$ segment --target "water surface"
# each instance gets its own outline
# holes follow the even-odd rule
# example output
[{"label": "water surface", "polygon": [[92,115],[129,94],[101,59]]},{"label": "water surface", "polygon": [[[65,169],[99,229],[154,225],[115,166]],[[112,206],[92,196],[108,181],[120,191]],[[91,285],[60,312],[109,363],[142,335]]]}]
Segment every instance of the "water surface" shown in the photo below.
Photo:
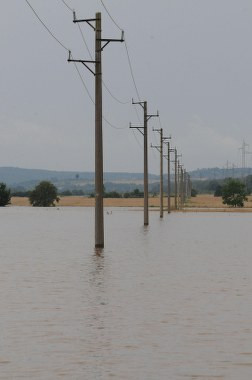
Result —
[{"label": "water surface", "polygon": [[73,380],[90,379],[169,379],[173,380],[204,379],[250,380],[252,376],[252,308],[251,301],[252,287],[251,218],[250,214],[206,213],[184,213],[171,214],[160,221],[157,212],[151,212],[149,229],[142,228],[143,212],[123,209],[109,209],[109,214],[105,213],[106,237],[106,249],[98,255],[93,248],[94,236],[93,225],[94,213],[92,208],[58,208],[44,209],[9,207],[0,210],[0,315],[0,379],[69,379]]}]

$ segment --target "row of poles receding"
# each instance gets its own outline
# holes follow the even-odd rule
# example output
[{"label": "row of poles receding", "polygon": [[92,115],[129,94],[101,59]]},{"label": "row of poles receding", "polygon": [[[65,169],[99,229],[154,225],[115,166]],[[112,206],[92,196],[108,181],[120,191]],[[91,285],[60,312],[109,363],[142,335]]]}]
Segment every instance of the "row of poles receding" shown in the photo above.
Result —
[{"label": "row of poles receding", "polygon": [[[102,37],[102,20],[100,12],[96,13],[96,17],[92,19],[77,19],[74,11],[73,23],[86,23],[92,28],[95,33],[95,60],[78,60],[72,59],[71,51],[69,53],[68,62],[81,63],[94,75],[95,79],[95,248],[104,248],[104,221],[103,198],[103,139],[102,122],[103,118],[102,109],[102,52],[107,45],[112,42],[124,42],[124,35],[123,31],[120,39],[106,39]],[[190,177],[179,161],[179,155],[176,148],[171,148],[170,137],[164,137],[162,128],[154,130],[160,134],[160,146],[152,146],[160,152],[160,217],[163,218],[163,209],[164,211],[163,200],[164,196],[163,191],[163,158],[167,159],[168,165],[168,173],[167,194],[168,202],[167,209],[169,214],[171,211],[171,163],[174,162],[174,188],[175,210],[182,208],[186,200],[191,195],[191,184]],[[143,135],[144,141],[144,226],[149,225],[148,188],[148,121],[154,117],[159,117],[159,113],[153,114],[149,114],[147,108],[147,101],[139,101],[137,102],[132,101],[132,104],[136,104],[142,107],[144,115],[144,121],[143,125],[137,126],[130,124],[130,128],[136,128]],[[167,153],[164,153],[164,143],[167,147]],[[171,160],[171,153],[174,153],[174,161]]]}]

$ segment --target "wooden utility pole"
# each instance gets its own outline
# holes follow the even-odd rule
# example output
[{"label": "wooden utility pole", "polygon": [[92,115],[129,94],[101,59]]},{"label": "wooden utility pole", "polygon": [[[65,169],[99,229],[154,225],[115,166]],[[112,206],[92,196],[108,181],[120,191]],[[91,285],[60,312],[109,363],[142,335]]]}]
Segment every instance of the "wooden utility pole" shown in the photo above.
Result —
[{"label": "wooden utility pole", "polygon": [[147,108],[147,101],[143,101],[135,102],[132,99],[132,104],[136,104],[140,105],[143,109],[144,115],[144,125],[142,126],[137,125],[139,126],[132,125],[130,122],[130,128],[135,129],[136,129],[143,135],[144,139],[144,224],[145,226],[149,225],[149,217],[148,196],[149,195],[148,188],[148,121],[153,117],[157,117],[159,116],[158,112],[154,115],[148,115]]},{"label": "wooden utility pole", "polygon": [[[78,62],[83,64],[95,77],[95,247],[100,248],[104,248],[104,221],[103,198],[103,143],[102,122],[103,118],[102,109],[102,50],[111,42],[123,42],[123,31],[122,34],[121,39],[102,39],[102,25],[101,14],[100,12],[96,13],[96,17],[93,19],[89,19],[77,20],[74,11],[74,16],[73,23],[86,22],[95,32],[95,61],[85,60],[77,60],[71,59],[71,51],[69,54],[68,62]],[[89,67],[90,63],[95,65],[95,70]]]}]

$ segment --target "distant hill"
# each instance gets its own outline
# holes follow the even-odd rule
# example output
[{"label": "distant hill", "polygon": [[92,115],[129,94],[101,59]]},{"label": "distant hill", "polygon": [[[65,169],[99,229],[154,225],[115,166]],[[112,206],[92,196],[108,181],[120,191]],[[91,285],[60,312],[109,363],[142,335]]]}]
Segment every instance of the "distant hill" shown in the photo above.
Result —
[{"label": "distant hill", "polygon": [[216,167],[214,168],[207,168],[197,169],[189,172],[191,179],[198,180],[218,179],[222,179],[230,177],[238,178],[243,177],[245,177],[252,174],[252,168],[220,168]]},{"label": "distant hill", "polygon": [[[82,190],[83,192],[88,194],[94,191],[94,172],[63,171],[55,171],[35,169],[29,169],[10,167],[0,167],[0,182],[4,182],[13,190],[24,191],[32,189],[42,180],[50,180],[60,191],[71,190]],[[106,191],[112,191],[125,192],[132,191],[136,188],[143,189],[143,173],[117,172],[104,172],[104,182]],[[192,180],[197,181],[197,180],[204,181],[204,180],[221,179],[228,177],[244,177],[252,173],[252,169],[250,168],[243,169],[237,168],[233,169],[209,168],[204,168],[189,172]],[[159,175],[149,174],[150,191],[159,192]],[[164,170],[164,186],[166,186],[167,176]]]},{"label": "distant hill", "polygon": [[[0,181],[5,183],[12,188],[23,189],[31,189],[39,182],[43,180],[48,180],[54,183],[58,187],[62,189],[71,188],[82,187],[85,185],[89,185],[94,183],[94,172],[62,171],[55,171],[35,169],[29,169],[10,167],[0,167]],[[105,173],[104,174],[104,182],[126,183],[128,184],[133,183],[133,187],[135,188],[137,183],[142,183],[143,179],[143,173],[111,172]],[[151,174],[149,176],[150,181],[158,181],[159,176]],[[131,186],[129,186],[130,190]]]}]

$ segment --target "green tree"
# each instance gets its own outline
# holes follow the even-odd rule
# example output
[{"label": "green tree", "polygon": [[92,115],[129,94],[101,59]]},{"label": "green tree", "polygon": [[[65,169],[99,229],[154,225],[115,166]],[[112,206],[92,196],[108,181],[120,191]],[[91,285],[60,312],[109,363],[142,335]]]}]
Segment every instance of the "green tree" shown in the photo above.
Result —
[{"label": "green tree", "polygon": [[46,207],[55,206],[55,201],[58,202],[59,200],[57,189],[51,182],[47,181],[41,181],[35,188],[31,193],[29,197],[29,200],[32,206],[39,207]]},{"label": "green tree", "polygon": [[222,194],[223,204],[226,204],[233,207],[244,207],[244,203],[247,199],[246,195],[246,189],[245,184],[244,184],[238,180],[234,179],[228,179],[226,183],[222,186]]},{"label": "green tree", "polygon": [[0,207],[3,207],[9,204],[10,204],[11,198],[11,193],[10,189],[8,189],[5,183],[0,183]]}]

